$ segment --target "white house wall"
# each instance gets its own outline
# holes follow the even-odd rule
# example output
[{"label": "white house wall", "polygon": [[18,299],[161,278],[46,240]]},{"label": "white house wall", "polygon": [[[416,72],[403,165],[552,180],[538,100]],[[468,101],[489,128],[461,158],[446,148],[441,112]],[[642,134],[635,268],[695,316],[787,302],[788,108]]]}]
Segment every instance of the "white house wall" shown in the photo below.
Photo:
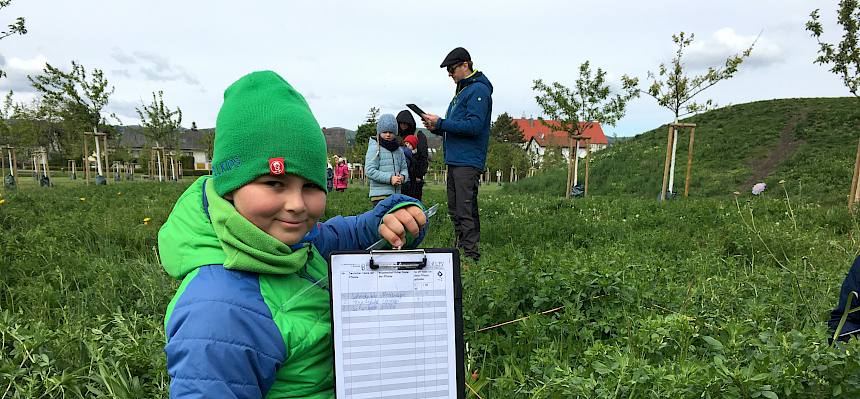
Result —
[{"label": "white house wall", "polygon": [[[541,162],[546,150],[546,146],[540,146],[535,140],[531,140],[526,146],[526,149],[530,155],[533,161]],[[608,145],[600,144],[590,144],[591,152],[596,152],[606,148]],[[570,150],[568,147],[562,147],[561,150],[562,155],[566,161],[569,160]],[[584,146],[579,149],[577,154],[580,159],[584,159],[588,153]]]}]

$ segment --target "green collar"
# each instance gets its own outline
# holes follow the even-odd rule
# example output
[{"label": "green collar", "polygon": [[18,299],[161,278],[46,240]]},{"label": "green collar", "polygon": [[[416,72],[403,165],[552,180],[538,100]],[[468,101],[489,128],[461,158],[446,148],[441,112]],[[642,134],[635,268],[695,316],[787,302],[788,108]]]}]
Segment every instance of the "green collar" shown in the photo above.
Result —
[{"label": "green collar", "polygon": [[209,212],[213,228],[221,244],[226,256],[224,267],[228,269],[267,274],[292,274],[302,269],[313,256],[313,246],[309,243],[302,248],[294,251],[288,245],[281,242],[263,231],[239,214],[231,203],[218,195],[213,184],[206,184],[206,194],[209,204]]}]

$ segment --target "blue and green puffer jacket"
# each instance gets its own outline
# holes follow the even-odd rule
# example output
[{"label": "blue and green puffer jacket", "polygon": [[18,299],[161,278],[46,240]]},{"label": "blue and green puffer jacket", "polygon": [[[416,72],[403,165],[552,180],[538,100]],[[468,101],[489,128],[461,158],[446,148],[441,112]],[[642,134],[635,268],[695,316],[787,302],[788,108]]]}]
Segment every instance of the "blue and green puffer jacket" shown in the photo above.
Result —
[{"label": "blue and green puffer jacket", "polygon": [[[422,205],[410,197],[398,195],[387,198],[370,211],[358,216],[344,217],[338,216],[319,224],[298,244],[289,247],[273,238],[261,248],[258,240],[252,249],[243,238],[254,226],[235,211],[231,204],[216,194],[208,177],[202,177],[183,193],[159,233],[159,254],[165,269],[172,277],[183,280],[166,311],[165,324],[167,342],[165,349],[172,398],[333,398],[331,317],[326,260],[333,251],[363,249],[379,239],[378,227],[385,213],[409,204]],[[411,245],[419,244],[426,231],[426,226]]]}]

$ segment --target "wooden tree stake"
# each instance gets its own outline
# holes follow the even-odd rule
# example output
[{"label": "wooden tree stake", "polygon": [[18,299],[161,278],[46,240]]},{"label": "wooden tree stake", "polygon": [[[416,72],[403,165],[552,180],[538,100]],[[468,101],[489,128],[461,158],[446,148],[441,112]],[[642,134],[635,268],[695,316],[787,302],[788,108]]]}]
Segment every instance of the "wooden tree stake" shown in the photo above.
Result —
[{"label": "wooden tree stake", "polygon": [[853,206],[856,200],[857,202],[858,190],[858,178],[860,178],[860,141],[858,141],[858,148],[855,161],[855,166],[852,180],[851,185],[851,190],[849,194],[848,205],[850,211],[853,211]]}]

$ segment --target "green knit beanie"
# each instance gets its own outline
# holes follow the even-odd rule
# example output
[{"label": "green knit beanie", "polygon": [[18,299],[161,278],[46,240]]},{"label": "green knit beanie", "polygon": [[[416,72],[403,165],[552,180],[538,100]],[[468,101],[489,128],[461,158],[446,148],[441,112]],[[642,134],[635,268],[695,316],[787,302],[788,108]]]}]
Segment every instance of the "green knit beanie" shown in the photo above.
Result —
[{"label": "green knit beanie", "polygon": [[262,175],[270,174],[277,175],[288,173],[298,175],[319,186],[322,190],[326,190],[326,164],[327,152],[325,139],[320,127],[303,96],[279,75],[271,71],[259,71],[243,76],[224,91],[224,101],[217,118],[212,165],[213,183],[217,193],[222,196],[235,190]]}]

